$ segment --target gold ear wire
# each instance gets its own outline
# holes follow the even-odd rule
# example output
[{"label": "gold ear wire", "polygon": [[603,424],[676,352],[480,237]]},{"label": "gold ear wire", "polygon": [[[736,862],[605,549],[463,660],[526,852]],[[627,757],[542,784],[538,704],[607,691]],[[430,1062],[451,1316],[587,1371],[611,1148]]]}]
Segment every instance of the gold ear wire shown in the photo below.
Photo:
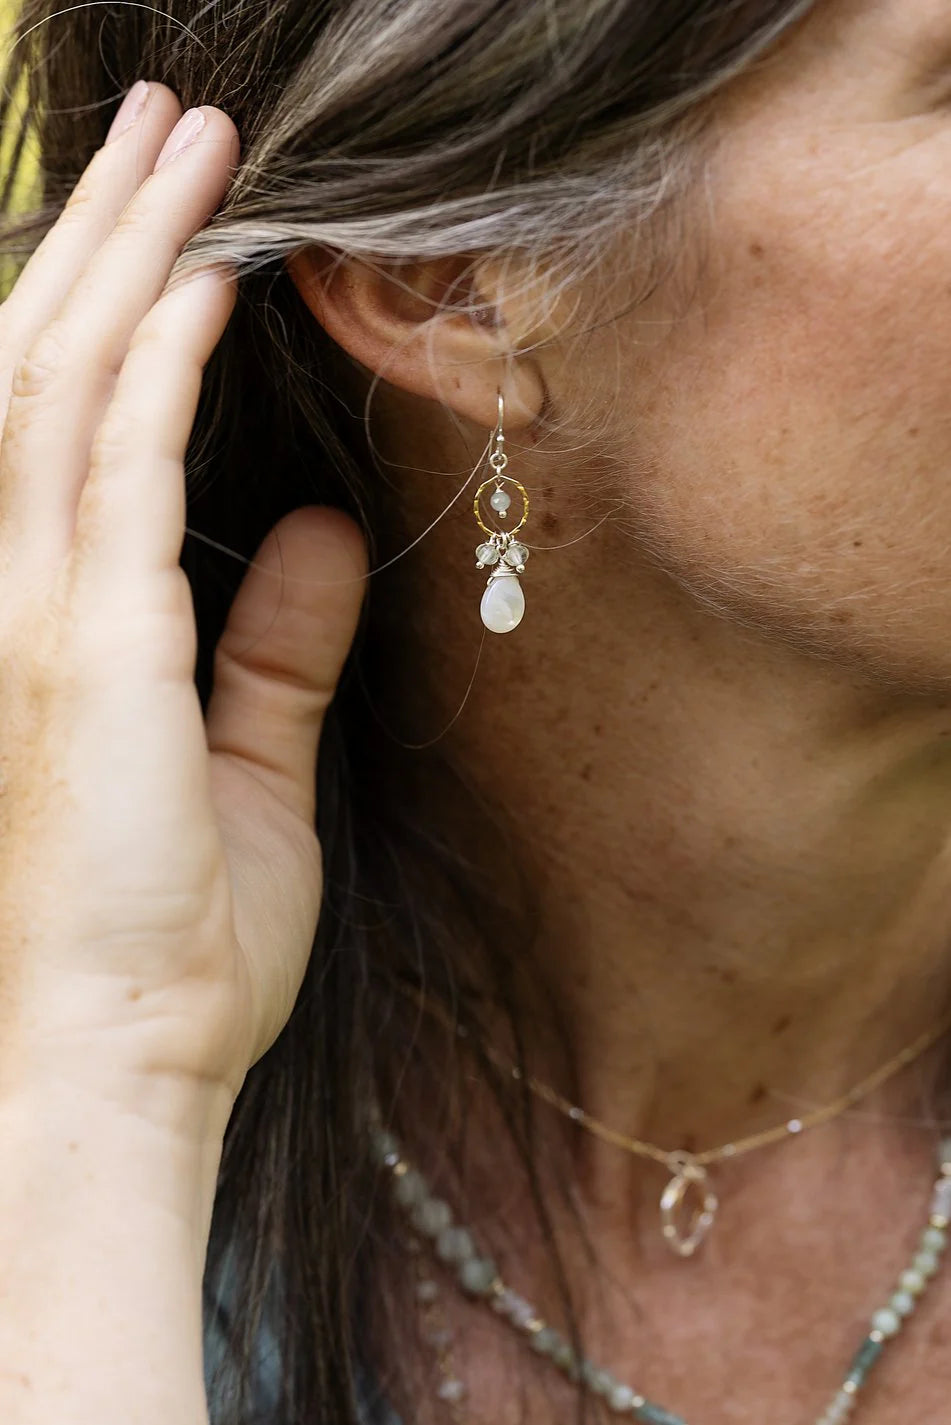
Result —
[{"label": "gold ear wire", "polygon": [[[525,486],[505,472],[509,461],[504,449],[504,400],[500,387],[498,393],[498,418],[488,462],[493,474],[479,485],[473,501],[473,511],[479,527],[489,538],[476,548],[477,569],[493,565],[480,606],[482,621],[489,631],[500,633],[512,631],[522,619],[525,607],[524,593],[517,575],[524,572],[529,550],[514,538],[527,522],[529,499]],[[512,500],[504,484],[514,486],[522,498],[522,515],[513,527],[503,530],[486,525],[481,512],[482,495],[491,486],[495,486],[487,503],[502,521],[506,518]]]}]

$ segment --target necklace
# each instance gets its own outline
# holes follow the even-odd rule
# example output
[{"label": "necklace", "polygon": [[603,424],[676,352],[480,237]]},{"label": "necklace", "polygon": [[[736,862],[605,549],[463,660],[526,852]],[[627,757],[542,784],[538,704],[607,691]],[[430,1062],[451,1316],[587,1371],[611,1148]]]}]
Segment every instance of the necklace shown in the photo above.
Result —
[{"label": "necklace", "polygon": [[[677,1256],[688,1257],[694,1254],[714,1225],[719,1203],[708,1168],[713,1164],[734,1159],[755,1149],[787,1139],[833,1119],[861,1100],[936,1043],[951,1027],[951,1015],[941,1021],[844,1094],[827,1105],[761,1132],[697,1153],[681,1149],[670,1150],[627,1135],[603,1123],[535,1077],[527,1074],[492,1046],[485,1047],[486,1056],[513,1079],[523,1083],[532,1094],[599,1139],[630,1154],[655,1161],[665,1167],[671,1175],[660,1197],[661,1232],[666,1243]],[[455,1023],[443,1007],[409,986],[399,986],[424,1010],[461,1039],[468,1037],[466,1027]]]},{"label": "necklace", "polygon": [[[650,1425],[687,1425],[683,1418],[664,1408],[584,1356],[525,1299],[504,1283],[493,1260],[481,1254],[469,1229],[457,1223],[448,1203],[433,1194],[421,1172],[408,1161],[393,1133],[376,1125],[371,1128],[371,1148],[376,1163],[391,1174],[394,1198],[420,1238],[426,1241],[437,1259],[454,1273],[456,1284],[468,1297],[484,1302],[537,1353],[574,1382],[581,1382],[615,1414]],[[886,1304],[872,1314],[866,1334],[853,1356],[841,1384],[814,1425],[845,1425],[855,1410],[861,1390],[888,1342],[897,1336],[939,1268],[947,1245],[951,1203],[951,1138],[945,1138],[938,1147],[939,1176],[932,1186],[928,1219],[911,1260]],[[440,1391],[441,1398],[453,1402],[455,1422],[464,1390],[462,1382],[449,1373]],[[432,1303],[439,1293],[435,1281],[422,1276],[417,1279],[417,1298]],[[448,1344],[444,1331],[441,1339],[443,1352]]]}]

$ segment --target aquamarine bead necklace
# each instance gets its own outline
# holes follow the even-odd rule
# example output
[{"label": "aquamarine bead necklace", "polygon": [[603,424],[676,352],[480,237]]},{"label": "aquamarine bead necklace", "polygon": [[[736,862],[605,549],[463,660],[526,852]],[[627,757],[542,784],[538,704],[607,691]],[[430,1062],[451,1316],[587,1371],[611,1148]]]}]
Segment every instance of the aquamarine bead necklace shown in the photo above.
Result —
[{"label": "aquamarine bead necklace", "polygon": [[[570,1342],[543,1318],[533,1305],[506,1285],[492,1259],[480,1252],[470,1230],[456,1221],[448,1202],[434,1195],[420,1171],[409,1162],[394,1134],[376,1124],[371,1130],[371,1147],[375,1162],[391,1176],[394,1199],[406,1215],[415,1235],[429,1246],[436,1260],[452,1273],[456,1284],[468,1297],[484,1302],[535,1351],[575,1383],[582,1381],[614,1414],[650,1425],[687,1425],[686,1421],[576,1351]],[[843,1381],[814,1425],[841,1425],[853,1417],[862,1390],[888,1343],[897,1337],[941,1265],[946,1250],[951,1209],[951,1137],[941,1141],[937,1153],[939,1176],[932,1186],[928,1219],[912,1257],[887,1302],[873,1312],[865,1335],[848,1366]],[[448,1373],[439,1388],[439,1396],[454,1408],[466,1397],[464,1382]],[[415,1284],[419,1301],[431,1302],[438,1293],[438,1281],[423,1274]]]}]

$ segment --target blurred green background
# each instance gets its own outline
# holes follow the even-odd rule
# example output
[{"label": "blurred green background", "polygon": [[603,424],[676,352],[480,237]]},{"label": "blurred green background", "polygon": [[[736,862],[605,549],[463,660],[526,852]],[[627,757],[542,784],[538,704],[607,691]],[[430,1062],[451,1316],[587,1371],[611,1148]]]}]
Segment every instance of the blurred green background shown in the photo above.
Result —
[{"label": "blurred green background", "polygon": [[[30,206],[36,200],[37,176],[37,166],[35,149],[31,135],[28,140],[23,164],[14,189],[14,208],[19,209]],[[15,136],[15,128],[22,112],[26,86],[22,84],[17,87],[10,113],[10,120],[0,135],[0,175],[5,175]],[[16,6],[9,0],[0,0],[0,54],[5,64],[10,38],[10,27],[16,12]]]}]

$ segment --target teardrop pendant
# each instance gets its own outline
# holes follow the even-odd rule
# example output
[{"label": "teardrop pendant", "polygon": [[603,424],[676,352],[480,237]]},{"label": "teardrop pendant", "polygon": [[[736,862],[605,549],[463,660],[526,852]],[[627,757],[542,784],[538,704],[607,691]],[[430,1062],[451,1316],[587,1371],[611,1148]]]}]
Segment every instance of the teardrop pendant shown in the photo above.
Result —
[{"label": "teardrop pendant", "polygon": [[496,633],[511,632],[521,621],[525,608],[524,595],[519,578],[513,571],[500,569],[490,577],[481,601],[480,614],[486,629]]}]

